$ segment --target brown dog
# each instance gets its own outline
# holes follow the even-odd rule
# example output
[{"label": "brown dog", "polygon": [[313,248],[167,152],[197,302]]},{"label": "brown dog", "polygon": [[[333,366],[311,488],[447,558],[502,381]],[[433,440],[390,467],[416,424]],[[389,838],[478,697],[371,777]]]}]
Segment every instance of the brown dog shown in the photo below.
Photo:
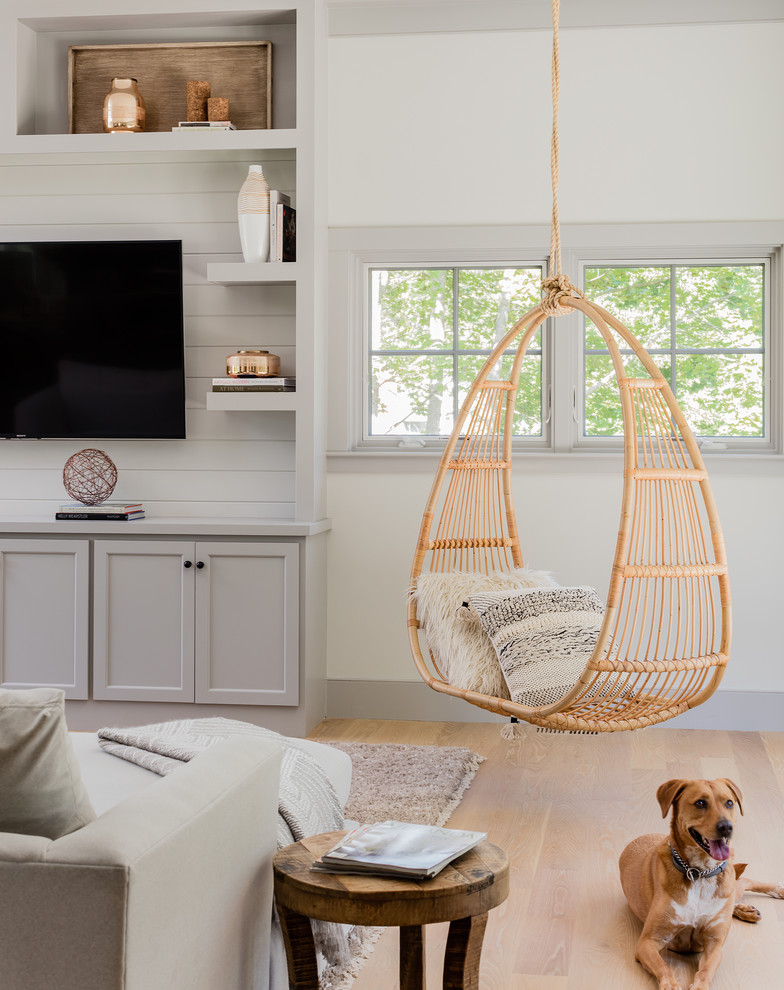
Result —
[{"label": "brown dog", "polygon": [[644,926],[634,957],[657,979],[659,990],[682,990],[673,973],[660,954],[664,948],[679,952],[703,952],[690,990],[707,990],[719,964],[732,917],[751,922],[760,921],[760,912],[751,905],[737,903],[747,890],[784,899],[784,884],[762,883],[741,877],[746,865],[734,865],[731,842],[735,826],[736,809],[742,813],[740,788],[729,779],[707,780],[674,779],[661,785],[656,794],[664,818],[672,806],[670,836],[648,834],[635,839],[623,850],[619,862],[622,886],[629,904]]}]

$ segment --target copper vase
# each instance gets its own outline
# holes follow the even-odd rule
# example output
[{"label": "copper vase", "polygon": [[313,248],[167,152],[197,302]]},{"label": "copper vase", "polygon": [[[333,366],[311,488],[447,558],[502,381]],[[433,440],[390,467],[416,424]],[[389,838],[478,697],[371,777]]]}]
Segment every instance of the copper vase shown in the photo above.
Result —
[{"label": "copper vase", "polygon": [[144,131],[146,110],[144,100],[139,91],[136,79],[130,78],[114,78],[112,82],[112,88],[105,98],[103,106],[103,125],[104,131],[112,133],[132,133]]}]

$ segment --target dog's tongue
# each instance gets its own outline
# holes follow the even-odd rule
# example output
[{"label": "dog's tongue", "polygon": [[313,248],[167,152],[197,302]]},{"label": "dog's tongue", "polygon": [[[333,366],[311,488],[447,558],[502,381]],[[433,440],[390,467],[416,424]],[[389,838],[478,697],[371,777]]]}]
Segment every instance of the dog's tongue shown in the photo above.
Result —
[{"label": "dog's tongue", "polygon": [[717,840],[708,840],[710,849],[710,854],[715,860],[724,861],[730,857],[730,845],[723,839]]}]

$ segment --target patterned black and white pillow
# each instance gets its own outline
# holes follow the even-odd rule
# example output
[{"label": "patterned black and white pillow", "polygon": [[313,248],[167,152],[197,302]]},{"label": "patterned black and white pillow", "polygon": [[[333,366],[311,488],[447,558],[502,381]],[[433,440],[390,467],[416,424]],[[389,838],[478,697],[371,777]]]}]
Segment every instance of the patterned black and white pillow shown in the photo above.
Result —
[{"label": "patterned black and white pillow", "polygon": [[604,606],[596,591],[588,587],[553,587],[472,595],[470,603],[495,650],[512,700],[528,706],[540,706],[557,702],[575,685],[596,645],[604,616]]}]

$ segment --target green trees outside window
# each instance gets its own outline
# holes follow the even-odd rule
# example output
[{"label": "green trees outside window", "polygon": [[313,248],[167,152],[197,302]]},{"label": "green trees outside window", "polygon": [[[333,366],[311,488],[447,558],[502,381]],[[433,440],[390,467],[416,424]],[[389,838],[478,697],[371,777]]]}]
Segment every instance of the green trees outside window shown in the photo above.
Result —
[{"label": "green trees outside window", "polygon": [[[620,319],[645,347],[668,380],[694,433],[705,438],[762,438],[765,434],[765,337],[764,305],[765,267],[759,264],[613,266],[585,268],[585,295]],[[584,435],[591,437],[621,436],[622,428],[615,378],[604,341],[587,319],[584,340]],[[629,376],[647,376],[627,349],[623,355]]]},{"label": "green trees outside window", "polygon": [[[525,312],[541,300],[542,267],[457,266],[369,268],[369,346],[367,354],[367,438],[432,441],[448,436],[465,395],[493,347]],[[719,440],[763,439],[766,435],[766,357],[765,304],[767,269],[763,262],[603,265],[584,268],[585,295],[618,317],[641,341],[669,381],[696,435]],[[581,367],[569,372],[583,398],[578,434],[586,439],[622,436],[621,411],[614,372],[604,341],[587,319],[584,326]],[[540,329],[526,357],[516,403],[515,434],[521,438],[543,438],[544,400],[553,370],[545,366]],[[628,348],[621,351],[630,376],[647,376]],[[510,349],[493,371],[492,377],[506,377],[515,348]],[[554,362],[575,360],[561,356],[557,331],[552,348]]]},{"label": "green trees outside window", "polygon": [[[449,435],[466,392],[492,349],[519,317],[539,301],[542,268],[455,268],[371,269],[370,278],[369,432],[371,436],[436,438]],[[518,395],[514,432],[522,436],[539,436],[542,429],[542,390],[541,337],[534,340],[525,382]],[[513,350],[494,372],[499,378],[507,374]]]}]

